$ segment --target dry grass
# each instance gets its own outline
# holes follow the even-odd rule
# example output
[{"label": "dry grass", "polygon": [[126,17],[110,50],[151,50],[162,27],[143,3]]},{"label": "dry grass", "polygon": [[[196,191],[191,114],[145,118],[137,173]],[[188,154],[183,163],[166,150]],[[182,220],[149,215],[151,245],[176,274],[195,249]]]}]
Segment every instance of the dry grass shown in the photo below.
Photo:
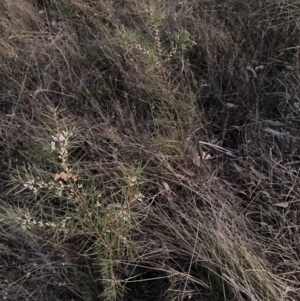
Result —
[{"label": "dry grass", "polygon": [[300,113],[299,88],[299,24],[300,8],[297,1],[194,1],[119,1],[5,0],[0,3],[0,119],[0,188],[0,256],[1,260],[0,293],[3,300],[180,300],[295,301],[300,299],[299,220],[299,117]]}]

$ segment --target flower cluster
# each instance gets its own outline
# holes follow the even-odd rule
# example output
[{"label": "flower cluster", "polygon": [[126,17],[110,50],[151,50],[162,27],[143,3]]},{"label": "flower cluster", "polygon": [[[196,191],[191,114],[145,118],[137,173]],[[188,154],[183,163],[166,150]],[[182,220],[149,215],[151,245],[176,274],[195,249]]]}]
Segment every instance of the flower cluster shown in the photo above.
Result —
[{"label": "flower cluster", "polygon": [[[70,184],[67,179],[71,178],[74,182],[78,179],[74,172],[68,168],[68,164],[67,160],[68,156],[68,150],[67,152],[68,142],[69,138],[73,135],[72,131],[66,130],[67,131],[62,131],[57,134],[52,136],[51,147],[52,150],[57,152],[62,165],[64,171],[60,173],[55,175],[54,181],[50,181],[46,182],[42,180],[38,179],[29,179],[23,183],[23,186],[28,189],[33,191],[35,194],[41,189],[53,190],[56,197],[61,197],[63,192],[64,191],[68,192],[68,197],[72,197],[72,192]],[[67,217],[58,223],[50,222],[45,222],[34,219],[29,213],[26,213],[23,218],[17,218],[23,230],[31,229],[33,226],[38,227],[42,229],[51,228],[55,228],[67,234],[66,224],[71,218]]]},{"label": "flower cluster", "polygon": [[17,220],[20,222],[21,226],[21,227],[24,231],[28,229],[30,230],[31,228],[36,226],[42,229],[51,228],[55,228],[62,232],[67,233],[68,231],[66,227],[66,225],[67,221],[71,219],[71,217],[65,217],[61,222],[57,224],[53,222],[48,222],[38,221],[33,218],[29,213],[25,213],[24,218],[17,217]]},{"label": "flower cluster", "polygon": [[33,179],[31,180],[29,180],[24,183],[23,184],[24,187],[28,189],[33,191],[36,194],[38,191],[38,189],[45,188],[49,190],[51,189],[55,190],[55,195],[59,197],[61,196],[64,189],[69,187],[69,184],[65,184],[61,181],[55,182],[51,181],[47,182],[42,181],[38,182]]},{"label": "flower cluster", "polygon": [[54,152],[55,150],[58,152],[58,156],[59,158],[62,162],[63,169],[66,171],[68,171],[68,167],[67,162],[68,153],[67,149],[68,143],[69,138],[73,135],[73,132],[69,130],[64,131],[64,129],[62,132],[57,134],[58,135],[52,135],[51,148]]}]

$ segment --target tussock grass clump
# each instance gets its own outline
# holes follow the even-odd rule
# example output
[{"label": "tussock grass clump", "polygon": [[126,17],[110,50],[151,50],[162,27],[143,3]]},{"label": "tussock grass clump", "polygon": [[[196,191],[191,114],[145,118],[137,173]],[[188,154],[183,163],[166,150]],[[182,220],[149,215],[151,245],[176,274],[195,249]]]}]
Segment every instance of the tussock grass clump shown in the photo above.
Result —
[{"label": "tussock grass clump", "polygon": [[252,300],[282,301],[299,299],[299,157],[299,64],[298,59],[299,31],[298,24],[300,8],[296,1],[140,1],[70,1],[5,0],[0,6],[0,95],[1,107],[0,215],[1,297],[5,300]]}]

